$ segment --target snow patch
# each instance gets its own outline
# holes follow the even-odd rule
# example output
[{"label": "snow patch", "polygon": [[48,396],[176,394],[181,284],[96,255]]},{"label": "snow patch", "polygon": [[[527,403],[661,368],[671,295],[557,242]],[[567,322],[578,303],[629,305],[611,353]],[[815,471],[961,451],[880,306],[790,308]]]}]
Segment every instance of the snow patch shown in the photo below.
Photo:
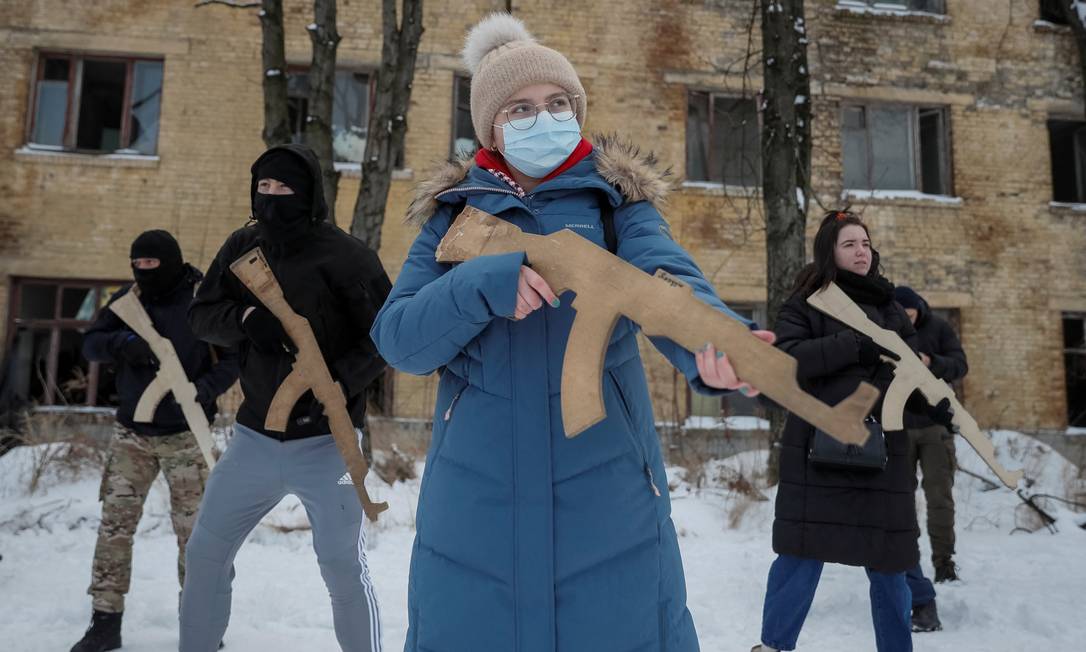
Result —
[{"label": "snow patch", "polygon": [[929,194],[914,190],[865,190],[845,189],[845,193],[848,198],[859,200],[884,199],[906,199],[950,205],[962,205],[962,198],[942,195]]}]

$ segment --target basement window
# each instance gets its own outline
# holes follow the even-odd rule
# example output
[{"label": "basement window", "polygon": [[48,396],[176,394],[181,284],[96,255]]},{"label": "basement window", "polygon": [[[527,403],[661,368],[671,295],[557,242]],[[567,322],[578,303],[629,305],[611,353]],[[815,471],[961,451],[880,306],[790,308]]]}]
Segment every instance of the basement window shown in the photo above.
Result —
[{"label": "basement window", "polygon": [[950,195],[952,191],[950,175],[948,114],[945,108],[872,104],[868,105],[845,105],[842,118],[842,136],[844,187],[849,190],[873,191],[877,190],[914,191],[927,195]]},{"label": "basement window", "polygon": [[1051,160],[1053,201],[1063,203],[1086,203],[1086,122],[1066,120],[1048,120]]},{"label": "basement window", "polygon": [[12,287],[12,315],[8,323],[6,353],[7,376],[5,383],[17,403],[29,403],[35,405],[117,405],[112,371],[108,366],[87,362],[81,355],[83,334],[98,312],[123,282],[57,279],[15,278]]},{"label": "basement window", "polygon": [[32,149],[94,153],[155,155],[157,151],[163,76],[162,60],[65,54],[42,54],[39,60],[32,98],[33,102],[27,137],[28,147]]},{"label": "basement window", "polygon": [[689,92],[686,128],[686,181],[703,182],[746,187],[761,186],[760,136],[759,119],[756,99],[735,97],[700,91]]},{"label": "basement window", "polygon": [[1064,355],[1065,361],[1066,395],[1068,410],[1068,426],[1078,428],[1086,427],[1086,313],[1063,313]]}]

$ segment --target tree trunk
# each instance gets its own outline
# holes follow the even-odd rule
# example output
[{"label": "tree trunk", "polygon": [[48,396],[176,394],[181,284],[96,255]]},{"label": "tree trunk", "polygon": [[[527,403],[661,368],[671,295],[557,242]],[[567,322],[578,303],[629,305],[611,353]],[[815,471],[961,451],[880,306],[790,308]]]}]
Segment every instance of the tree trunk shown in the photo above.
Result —
[{"label": "tree trunk", "polygon": [[305,141],[315,152],[321,165],[323,190],[328,207],[328,221],[335,223],[335,205],[339,175],[334,166],[334,156],[332,142],[332,120],[337,46],[340,40],[336,25],[337,11],[337,0],[313,0],[314,22],[307,27],[312,45],[312,59],[308,78],[310,91],[304,130]]},{"label": "tree trunk", "polygon": [[285,56],[282,0],[263,0],[259,14],[262,30],[262,48],[264,119],[263,139],[267,147],[288,143],[291,139],[291,131],[289,123],[287,92],[287,74]]},{"label": "tree trunk", "polygon": [[424,30],[422,24],[423,0],[402,0],[403,12],[402,25],[397,22],[397,0],[382,0],[382,18],[383,36],[382,59],[377,79],[374,108],[368,123],[365,152],[361,167],[361,181],[352,219],[351,233],[375,251],[380,249],[382,228],[393,168],[402,160],[407,126],[406,116],[409,107],[419,43]]},{"label": "tree trunk", "polygon": [[[805,262],[805,225],[810,183],[811,142],[810,133],[811,109],[806,27],[803,0],[761,0],[764,90],[762,138],[762,190],[766,220],[767,300],[768,327],[772,327],[780,307],[788,298],[797,275]],[[778,444],[786,414],[778,408],[770,411],[771,431],[769,477],[771,484],[777,483],[779,456]]]}]

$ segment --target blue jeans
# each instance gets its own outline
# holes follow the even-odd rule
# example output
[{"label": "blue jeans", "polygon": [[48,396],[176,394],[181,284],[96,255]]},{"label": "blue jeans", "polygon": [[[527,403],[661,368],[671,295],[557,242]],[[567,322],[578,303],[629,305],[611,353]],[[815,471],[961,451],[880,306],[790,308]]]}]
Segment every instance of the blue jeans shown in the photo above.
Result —
[{"label": "blue jeans", "polygon": [[924,576],[921,566],[918,563],[917,566],[906,573],[906,580],[912,595],[912,606],[915,607],[927,604],[935,600],[936,592],[932,582]]},{"label": "blue jeans", "polygon": [[[794,650],[803,624],[811,606],[824,564],[820,561],[780,554],[770,567],[763,611],[762,644],[781,650]],[[911,652],[911,597],[904,573],[881,573],[867,569],[870,586],[871,611],[878,652]]]}]

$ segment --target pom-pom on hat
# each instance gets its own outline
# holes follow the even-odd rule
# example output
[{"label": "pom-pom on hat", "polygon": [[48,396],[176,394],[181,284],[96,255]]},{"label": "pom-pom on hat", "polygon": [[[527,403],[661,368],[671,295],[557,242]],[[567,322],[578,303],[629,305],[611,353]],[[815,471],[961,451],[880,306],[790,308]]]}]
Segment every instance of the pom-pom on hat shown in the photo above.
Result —
[{"label": "pom-pom on hat", "polygon": [[572,65],[562,54],[538,43],[520,20],[506,13],[495,13],[483,19],[468,34],[462,54],[463,61],[472,75],[471,88],[471,116],[476,135],[483,147],[489,149],[493,146],[492,127],[499,110],[519,90],[532,84],[553,83],[579,98],[575,99],[576,119],[583,126],[587,108],[586,93]]}]

